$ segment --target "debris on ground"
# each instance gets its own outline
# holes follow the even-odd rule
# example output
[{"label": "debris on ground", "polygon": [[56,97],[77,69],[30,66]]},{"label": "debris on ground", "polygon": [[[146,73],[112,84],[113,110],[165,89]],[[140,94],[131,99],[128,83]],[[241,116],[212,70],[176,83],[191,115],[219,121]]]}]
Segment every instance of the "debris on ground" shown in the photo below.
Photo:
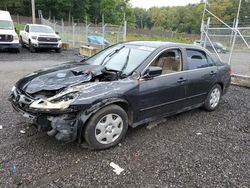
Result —
[{"label": "debris on ground", "polygon": [[146,127],[149,131],[150,130],[154,128],[162,123],[166,122],[168,120],[164,119],[161,119],[161,120],[154,122],[148,123],[150,124]]},{"label": "debris on ground", "polygon": [[120,175],[121,172],[125,170],[124,169],[120,167],[116,164],[112,162],[111,161],[110,166],[114,168],[113,172],[114,171],[117,175]]}]

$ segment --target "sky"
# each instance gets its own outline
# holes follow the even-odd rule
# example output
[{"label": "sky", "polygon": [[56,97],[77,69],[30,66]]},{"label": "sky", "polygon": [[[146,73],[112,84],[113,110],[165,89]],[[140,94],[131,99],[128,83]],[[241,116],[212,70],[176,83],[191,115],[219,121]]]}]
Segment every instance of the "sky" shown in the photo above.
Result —
[{"label": "sky", "polygon": [[134,8],[135,7],[145,8],[147,9],[154,6],[160,7],[163,6],[175,6],[191,4],[198,3],[201,1],[199,0],[130,0],[130,2]]}]

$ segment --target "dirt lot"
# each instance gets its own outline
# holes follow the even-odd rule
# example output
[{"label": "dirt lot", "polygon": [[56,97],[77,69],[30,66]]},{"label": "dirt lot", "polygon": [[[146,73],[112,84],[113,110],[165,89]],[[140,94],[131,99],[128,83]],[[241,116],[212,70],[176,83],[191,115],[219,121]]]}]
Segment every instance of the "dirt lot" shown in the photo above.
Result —
[{"label": "dirt lot", "polygon": [[[26,187],[152,187],[250,187],[250,90],[243,88],[232,86],[221,102],[220,106],[217,111],[209,113],[199,109],[184,113],[167,119],[150,129],[145,126],[135,129],[130,129],[124,142],[119,146],[103,151],[91,151],[82,148],[73,143],[65,143],[59,142],[43,133],[39,132],[25,119],[14,113],[7,99],[11,88],[18,79],[26,74],[43,67],[68,61],[72,59],[80,59],[75,55],[78,51],[68,51],[60,54],[45,52],[30,54],[26,49],[19,54],[0,53],[0,128],[0,165],[0,187],[13,187],[17,186]],[[109,165],[111,161],[125,169],[120,175],[116,175]]]}]

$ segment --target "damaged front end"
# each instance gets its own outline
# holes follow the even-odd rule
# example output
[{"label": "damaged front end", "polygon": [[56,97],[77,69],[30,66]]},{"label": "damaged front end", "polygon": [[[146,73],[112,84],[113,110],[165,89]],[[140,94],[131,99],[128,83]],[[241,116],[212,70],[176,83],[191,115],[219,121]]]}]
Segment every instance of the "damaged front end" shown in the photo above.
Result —
[{"label": "damaged front end", "polygon": [[55,136],[57,140],[68,141],[74,141],[78,139],[82,129],[83,122],[81,114],[90,107],[91,102],[95,95],[99,97],[101,93],[107,94],[108,87],[101,86],[101,82],[112,83],[108,81],[114,80],[118,77],[116,73],[103,70],[103,67],[99,66],[81,66],[77,67],[55,70],[56,71],[47,70],[29,75],[21,80],[13,87],[9,99],[14,109],[19,112],[24,116],[30,118],[37,125],[39,130],[47,131],[49,136]]},{"label": "damaged front end", "polygon": [[75,108],[71,108],[69,107],[79,95],[78,88],[71,88],[52,97],[46,99],[44,98],[36,99],[30,96],[25,93],[14,87],[13,86],[12,92],[9,98],[12,104],[13,108],[27,118],[32,119],[33,123],[37,126],[38,130],[47,131],[49,136],[55,136],[57,140],[66,141],[73,141],[77,139],[77,132],[79,124],[78,117],[78,110]]}]

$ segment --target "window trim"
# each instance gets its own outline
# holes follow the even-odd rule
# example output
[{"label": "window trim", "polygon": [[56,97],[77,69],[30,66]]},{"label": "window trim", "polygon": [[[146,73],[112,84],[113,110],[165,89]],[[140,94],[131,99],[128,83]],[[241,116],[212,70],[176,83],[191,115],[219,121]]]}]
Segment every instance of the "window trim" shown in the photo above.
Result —
[{"label": "window trim", "polygon": [[[184,48],[179,47],[181,48],[175,47],[168,47],[170,48],[166,48],[157,53],[153,59],[148,64],[143,70],[141,73],[141,77],[144,75],[148,68],[156,59],[157,58],[158,58],[160,54],[161,54],[165,51],[169,50],[173,50],[175,49],[180,51],[181,53],[181,59],[182,57],[181,64],[181,68],[182,70],[177,72],[165,74],[164,75],[169,75],[178,73],[183,72],[184,72],[184,56],[183,58],[184,54],[182,53],[182,49]],[[164,76],[162,75],[158,76],[155,78],[162,76]]]}]

